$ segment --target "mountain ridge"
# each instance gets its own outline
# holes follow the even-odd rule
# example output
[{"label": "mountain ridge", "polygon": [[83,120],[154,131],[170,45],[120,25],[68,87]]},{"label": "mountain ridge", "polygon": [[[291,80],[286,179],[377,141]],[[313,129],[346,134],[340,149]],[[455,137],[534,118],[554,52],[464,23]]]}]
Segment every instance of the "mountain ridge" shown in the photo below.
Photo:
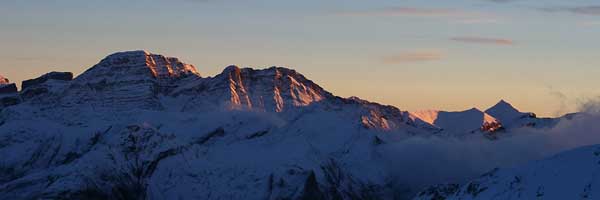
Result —
[{"label": "mountain ridge", "polygon": [[[58,104],[69,107],[82,103],[98,108],[118,108],[137,107],[156,110],[169,109],[206,111],[216,109],[259,110],[271,112],[282,112],[317,104],[329,104],[340,98],[368,106],[374,112],[366,111],[360,118],[364,126],[384,130],[392,129],[400,124],[406,124],[433,129],[447,130],[464,134],[476,132],[494,132],[507,128],[533,127],[538,124],[534,114],[521,113],[504,100],[484,112],[475,108],[459,112],[437,111],[429,111],[436,117],[420,112],[401,111],[394,106],[376,104],[357,98],[343,98],[334,95],[294,70],[282,67],[271,67],[263,69],[241,68],[234,65],[227,66],[222,72],[212,77],[202,77],[194,65],[185,63],[176,58],[151,53],[145,50],[136,50],[118,52],[108,55],[98,63],[76,77],[69,73],[52,72],[31,80],[24,81],[21,95],[24,100],[33,99],[39,104]],[[165,101],[186,101],[178,105],[166,105]],[[465,117],[473,121],[463,125],[456,125],[455,121],[466,121]],[[27,90],[31,85],[37,85],[34,90]],[[385,117],[380,110],[389,110]],[[46,80],[59,80],[48,84]],[[386,118],[394,118],[395,122],[390,121]],[[45,96],[48,92],[54,95]],[[441,112],[442,118],[437,119]],[[530,118],[525,120],[520,118]]]},{"label": "mountain ridge", "polygon": [[[0,169],[0,199],[158,199],[314,199],[399,199],[412,197],[417,191],[396,182],[385,155],[393,145],[411,138],[461,139],[468,138],[490,142],[510,136],[512,129],[497,129],[497,121],[480,110],[474,109],[455,113],[447,112],[446,123],[430,123],[394,106],[384,105],[355,97],[345,98],[334,95],[293,69],[275,67],[256,69],[228,66],[218,76],[202,77],[195,67],[174,58],[158,55],[145,51],[113,53],[75,78],[69,73],[57,72],[43,75],[30,81],[26,89],[7,95],[8,103],[0,107],[0,155],[3,159]],[[462,123],[456,119],[469,121],[468,129],[453,129],[451,125]],[[517,128],[538,128],[532,125]]]}]

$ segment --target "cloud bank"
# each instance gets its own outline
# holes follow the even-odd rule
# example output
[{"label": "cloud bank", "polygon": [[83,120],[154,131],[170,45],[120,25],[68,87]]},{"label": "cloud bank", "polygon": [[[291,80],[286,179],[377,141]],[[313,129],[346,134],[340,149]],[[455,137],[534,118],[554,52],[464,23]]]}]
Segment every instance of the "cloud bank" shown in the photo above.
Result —
[{"label": "cloud bank", "polygon": [[407,193],[411,195],[430,185],[446,183],[463,183],[497,167],[513,167],[525,164],[529,162],[545,158],[560,152],[579,147],[600,143],[600,107],[598,101],[591,101],[581,105],[583,111],[572,120],[563,120],[555,128],[544,130],[523,129],[512,132],[504,138],[492,141],[479,137],[457,138],[433,137],[428,138],[420,137],[410,138],[397,143],[389,143],[380,149],[384,158],[388,163],[390,173],[394,174],[395,186],[402,190],[410,189]]}]

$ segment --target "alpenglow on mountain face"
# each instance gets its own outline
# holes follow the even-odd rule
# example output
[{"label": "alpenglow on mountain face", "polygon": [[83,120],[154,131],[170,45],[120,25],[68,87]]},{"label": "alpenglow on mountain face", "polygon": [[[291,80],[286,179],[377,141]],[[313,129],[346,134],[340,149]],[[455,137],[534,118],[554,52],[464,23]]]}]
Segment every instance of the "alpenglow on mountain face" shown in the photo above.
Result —
[{"label": "alpenglow on mountain face", "polygon": [[511,135],[511,129],[551,127],[561,119],[539,119],[532,115],[524,117],[516,116],[513,110],[505,106],[496,107],[485,112],[475,109],[462,112],[448,112],[414,113],[356,98],[343,98],[334,95],[294,70],[280,67],[273,67],[261,70],[230,66],[214,77],[203,77],[196,68],[177,59],[142,51],[113,53],[77,77],[68,72],[53,72],[23,82],[23,90],[2,90],[8,81],[0,83],[0,158],[0,199],[319,199],[395,199],[411,197],[419,191],[402,189],[405,185],[397,185],[383,156],[387,145],[413,137],[470,137],[500,140]]}]

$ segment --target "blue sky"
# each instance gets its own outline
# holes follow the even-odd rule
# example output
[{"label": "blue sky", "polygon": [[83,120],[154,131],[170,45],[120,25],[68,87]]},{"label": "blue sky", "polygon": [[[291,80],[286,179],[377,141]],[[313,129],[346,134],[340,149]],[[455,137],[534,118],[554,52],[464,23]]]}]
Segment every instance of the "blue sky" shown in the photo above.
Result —
[{"label": "blue sky", "polygon": [[333,93],[342,96],[354,96],[396,106],[404,110],[438,109],[447,110],[462,110],[474,107],[484,109],[505,98],[522,110],[533,111],[545,116],[552,116],[575,111],[578,103],[600,94],[600,62],[598,58],[600,27],[600,2],[589,0],[560,1],[556,0],[436,0],[401,1],[355,0],[307,0],[303,1],[251,0],[134,0],[130,1],[100,0],[81,1],[69,0],[5,0],[0,2],[0,73],[15,82],[34,77],[52,70],[81,73],[112,52],[139,49],[176,57],[195,65],[205,76],[213,76],[230,64],[260,68],[276,65],[294,68]]}]

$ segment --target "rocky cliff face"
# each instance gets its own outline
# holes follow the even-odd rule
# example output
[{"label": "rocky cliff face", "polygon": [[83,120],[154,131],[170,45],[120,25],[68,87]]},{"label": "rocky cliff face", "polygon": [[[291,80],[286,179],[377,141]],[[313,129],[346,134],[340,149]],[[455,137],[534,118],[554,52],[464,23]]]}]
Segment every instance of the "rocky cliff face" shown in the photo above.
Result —
[{"label": "rocky cliff face", "polygon": [[40,77],[34,79],[26,80],[22,82],[22,90],[26,90],[26,89],[40,85],[52,80],[67,81],[71,81],[73,78],[73,74],[70,72],[52,72],[45,74]]},{"label": "rocky cliff face", "polygon": [[[240,68],[236,66],[229,66],[220,74],[212,78],[207,78],[173,93],[173,96],[187,96],[188,98],[197,99],[205,102],[211,102],[217,107],[223,107],[229,109],[249,109],[262,110],[270,112],[281,112],[298,107],[304,107],[328,99],[332,99],[334,96],[300,74],[293,70],[279,67],[273,67],[261,70],[256,70],[248,68]],[[201,104],[189,104],[185,109],[204,109]]]},{"label": "rocky cliff face", "polygon": [[53,101],[58,98],[60,94],[73,78],[73,74],[69,72],[51,72],[34,79],[26,80],[22,82],[22,90],[19,95],[25,100],[30,100],[35,103],[41,104],[46,103]]},{"label": "rocky cliff face", "polygon": [[10,82],[9,80],[1,75],[0,76],[0,109],[20,103],[21,99],[18,95],[18,90],[15,84]]},{"label": "rocky cliff face", "polygon": [[0,95],[3,94],[13,94],[18,92],[16,85],[13,83],[8,83],[4,84],[0,84]]},{"label": "rocky cliff face", "polygon": [[16,93],[17,91],[16,85],[12,83],[10,83],[9,79],[6,78],[1,75],[0,76],[0,95],[5,94],[9,94]]},{"label": "rocky cliff face", "polygon": [[110,55],[94,66],[76,78],[67,90],[63,101],[66,105],[71,106],[79,104],[87,104],[93,107],[100,108],[110,108],[125,109],[128,107],[139,107],[149,109],[162,109],[163,106],[158,99],[160,95],[168,93],[170,89],[177,87],[178,81],[187,78],[199,78],[200,76],[196,69],[191,65],[183,63],[176,58],[165,57],[161,55],[152,54],[146,51],[131,51],[129,52],[121,52]]}]

